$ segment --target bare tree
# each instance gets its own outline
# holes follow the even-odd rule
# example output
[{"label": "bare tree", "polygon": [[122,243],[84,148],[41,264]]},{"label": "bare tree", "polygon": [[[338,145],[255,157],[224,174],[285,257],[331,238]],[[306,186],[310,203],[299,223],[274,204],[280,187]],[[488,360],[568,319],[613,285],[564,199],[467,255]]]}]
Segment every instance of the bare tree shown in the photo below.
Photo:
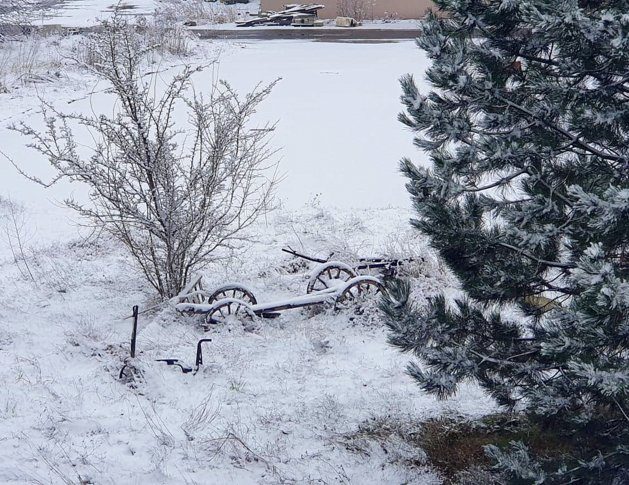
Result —
[{"label": "bare tree", "polygon": [[[251,118],[259,104],[269,93],[273,85],[258,88],[242,98],[226,83],[215,83],[207,99],[196,95],[189,97],[190,79],[195,70],[187,67],[167,84],[161,97],[152,94],[156,87],[141,74],[142,60],[152,48],[143,46],[141,37],[124,21],[116,15],[94,39],[92,47],[96,60],[88,67],[108,82],[120,106],[114,116],[87,116],[79,114],[62,114],[48,105],[44,106],[45,129],[39,132],[24,124],[12,128],[33,140],[28,146],[45,155],[57,174],[49,183],[28,174],[14,162],[21,174],[47,187],[62,179],[82,182],[90,188],[90,203],[85,204],[72,199],[66,201],[67,205],[113,235],[127,247],[152,286],[165,298],[174,296],[184,287],[192,272],[208,264],[217,248],[232,247],[244,238],[243,231],[268,207],[276,181],[274,166],[270,161],[274,153],[268,146],[268,129],[249,128]],[[77,139],[72,130],[76,126],[88,128],[95,141],[91,154],[86,157],[79,154]],[[174,119],[176,107],[186,108],[188,116],[186,124]]]}]

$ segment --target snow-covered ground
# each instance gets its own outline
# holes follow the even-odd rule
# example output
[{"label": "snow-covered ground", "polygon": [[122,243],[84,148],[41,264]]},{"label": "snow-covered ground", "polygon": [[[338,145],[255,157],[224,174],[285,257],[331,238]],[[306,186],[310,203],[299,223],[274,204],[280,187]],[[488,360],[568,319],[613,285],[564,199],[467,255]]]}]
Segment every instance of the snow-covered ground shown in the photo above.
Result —
[{"label": "snow-covered ground", "polygon": [[[59,25],[65,27],[87,27],[95,25],[98,19],[108,18],[116,8],[124,15],[133,16],[151,16],[157,9],[169,6],[170,2],[166,0],[63,0],[53,8],[45,10],[39,18],[33,20],[34,25]],[[254,0],[247,4],[237,4],[233,6],[226,6],[216,3],[203,2],[199,0],[192,0],[188,3],[200,2],[202,8],[208,10],[212,9],[221,10],[230,9],[245,16],[250,12],[255,13],[260,10],[260,1]],[[189,6],[191,10],[197,7]],[[181,3],[185,5],[185,1]]]},{"label": "snow-covered ground", "polygon": [[[100,19],[108,18],[117,6],[122,14],[133,16],[150,16],[158,9],[172,6],[172,0],[62,0],[52,8],[44,10],[38,18],[33,19],[34,25],[58,25],[66,27],[86,27],[93,26]],[[201,2],[201,8],[207,11],[213,9],[217,11],[230,9],[237,13],[240,19],[245,19],[260,11],[260,0],[253,0],[246,4],[238,4],[231,6],[225,6],[215,3]],[[397,29],[414,30],[417,26],[417,20],[366,20],[355,29]],[[208,23],[207,19],[182,16],[179,20],[194,20],[198,23],[200,28],[208,28],[229,30],[234,29],[243,30],[236,26],[235,22]],[[324,20],[324,28],[336,28],[334,20]],[[278,27],[262,26],[255,26],[246,29],[262,29],[266,30]],[[193,5],[188,5],[187,9],[191,12],[198,8]],[[201,0],[189,0],[192,4]],[[292,27],[281,27],[289,30]]]},{"label": "snow-covered ground", "polygon": [[60,25],[66,27],[84,27],[94,25],[98,19],[103,19],[109,17],[116,6],[121,7],[121,12],[131,15],[143,16],[152,14],[158,4],[158,0],[133,0],[129,1],[109,0],[63,0],[53,8],[46,10],[40,18],[34,20],[34,24],[39,25]]},{"label": "snow-covered ground", "polygon": [[[491,411],[494,405],[473,386],[465,386],[457,399],[443,403],[423,394],[403,371],[408,358],[388,346],[380,315],[374,307],[364,316],[327,311],[294,310],[246,329],[237,323],[204,334],[196,318],[180,316],[167,304],[142,315],[138,340],[137,379],[122,383],[117,377],[128,350],[131,306],[151,309],[156,301],[124,251],[114,242],[78,227],[76,218],[59,203],[69,193],[83,198],[83,189],[66,183],[47,191],[24,180],[2,156],[0,160],[0,196],[23,207],[13,211],[0,200],[0,406],[0,483],[189,484],[264,483],[439,483],[438,477],[422,464],[421,453],[395,434],[376,437],[362,431],[375,421],[413,428],[424,418],[447,413],[478,415]],[[304,294],[310,267],[279,251],[285,244],[312,254],[348,260],[371,255],[412,256],[418,261],[407,268],[418,302],[454,283],[409,225],[409,205],[396,162],[403,154],[417,157],[409,135],[397,121],[400,76],[408,71],[421,74],[426,62],[412,43],[361,45],[277,41],[260,43],[215,43],[187,62],[200,62],[221,52],[220,65],[197,74],[193,81],[200,92],[219,75],[240,91],[279,77],[283,78],[258,114],[260,120],[278,121],[272,144],[282,148],[280,170],[285,176],[278,193],[281,205],[250,229],[252,240],[235,253],[225,254],[204,272],[208,288],[237,280],[254,289],[260,302]],[[64,110],[85,112],[111,110],[112,103],[100,85],[76,72],[61,72],[36,83],[18,83],[1,96],[0,149],[30,171],[46,176],[45,162],[23,147],[24,141],[5,127],[20,120],[41,127],[38,95]],[[194,376],[155,362],[156,358],[175,357],[192,364],[197,340],[209,336],[203,369]],[[16,242],[16,229],[23,236],[25,261],[6,242]],[[165,76],[180,67],[181,59],[159,65]]]},{"label": "snow-covered ground", "polygon": [[[444,404],[421,393],[404,372],[406,357],[386,345],[386,334],[377,314],[355,318],[349,313],[290,311],[275,320],[261,320],[252,332],[236,324],[205,334],[196,318],[183,318],[170,309],[140,317],[138,366],[144,377],[126,385],[116,378],[128,348],[130,321],[125,319],[134,303],[146,308],[152,304],[143,281],[131,269],[123,252],[106,239],[96,243],[77,240],[45,246],[28,257],[39,285],[28,282],[9,258],[3,258],[0,275],[3,290],[0,309],[0,377],[3,383],[0,406],[3,435],[0,450],[0,482],[61,483],[63,478],[77,482],[79,476],[90,483],[375,483],[439,483],[428,469],[416,468],[422,453],[394,435],[383,441],[358,434],[360,428],[377,419],[401,426],[416,426],[421,419],[447,412],[472,415],[488,412],[492,404],[473,387],[463,388],[460,398]],[[206,271],[208,288],[236,279],[254,289],[261,302],[305,293],[308,268],[278,251],[285,243],[324,255],[328,249],[340,254],[370,254],[405,250],[396,243],[402,240],[421,253],[422,241],[413,240],[406,224],[407,213],[396,209],[333,211],[313,206],[293,211],[277,211],[253,229],[260,241],[246,247],[246,254],[213,265]],[[424,297],[449,283],[431,258],[413,268],[418,297]],[[193,365],[196,340],[210,336],[214,341],[206,347],[204,368],[194,376],[153,361],[158,358],[178,358]]]},{"label": "snow-covered ground", "polygon": [[[317,197],[323,205],[341,207],[410,207],[409,198],[398,170],[398,161],[405,155],[421,161],[423,156],[413,147],[412,136],[396,119],[401,108],[399,78],[411,71],[420,77],[426,61],[413,42],[378,44],[340,44],[299,41],[268,41],[243,43],[217,42],[210,44],[203,58],[191,58],[187,62],[201,62],[219,55],[219,64],[205,69],[192,78],[196,87],[202,89],[218,77],[228,80],[238,91],[245,92],[261,82],[266,83],[281,78],[271,95],[260,108],[259,121],[279,122],[272,138],[273,145],[279,149],[280,172],[285,177],[277,192],[283,207],[297,208]],[[39,174],[45,173],[45,164],[32,153],[24,153],[23,140],[7,129],[7,125],[23,120],[41,127],[39,96],[61,109],[83,112],[111,110],[111,100],[102,93],[105,87],[90,80],[64,75],[60,79],[12,90],[2,98],[3,111],[0,115],[0,137],[3,141],[2,150],[11,157],[24,160],[25,167]],[[48,207],[54,212],[58,206],[47,199],[62,199],[68,191],[79,189],[67,185],[51,191],[38,190],[16,172],[4,157],[0,158],[5,194],[28,200],[37,208]],[[168,73],[180,68],[182,60],[174,60],[160,68]],[[46,56],[55,57],[54,45]],[[39,53],[47,52],[42,46]]]}]

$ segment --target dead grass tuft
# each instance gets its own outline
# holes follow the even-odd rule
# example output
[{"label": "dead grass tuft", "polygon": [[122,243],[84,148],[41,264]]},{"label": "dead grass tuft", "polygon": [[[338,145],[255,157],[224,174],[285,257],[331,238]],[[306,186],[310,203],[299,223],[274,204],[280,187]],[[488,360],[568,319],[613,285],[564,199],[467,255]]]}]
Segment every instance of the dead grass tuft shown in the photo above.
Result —
[{"label": "dead grass tuft", "polygon": [[[485,454],[484,446],[492,444],[505,449],[511,441],[521,441],[527,444],[534,455],[544,460],[552,460],[567,456],[579,455],[583,453],[584,442],[549,423],[543,426],[529,422],[525,417],[506,414],[494,414],[477,421],[470,421],[460,417],[443,417],[429,420],[422,423],[415,423],[390,417],[373,418],[365,422],[354,432],[343,435],[340,441],[348,451],[368,457],[376,444],[388,453],[392,447],[409,447],[414,455],[406,454],[400,465],[414,468],[428,465],[434,468],[443,478],[446,485],[464,485],[477,484],[496,485],[507,483],[507,479],[492,469],[493,464]],[[588,447],[596,445],[588,442]]]}]

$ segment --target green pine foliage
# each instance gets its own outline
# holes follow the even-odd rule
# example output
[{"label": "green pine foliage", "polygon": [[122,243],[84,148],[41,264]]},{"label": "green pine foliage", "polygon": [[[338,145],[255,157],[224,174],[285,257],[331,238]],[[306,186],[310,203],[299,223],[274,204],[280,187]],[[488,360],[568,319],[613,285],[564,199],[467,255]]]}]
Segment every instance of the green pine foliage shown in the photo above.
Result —
[{"label": "green pine foliage", "polygon": [[429,239],[459,281],[465,297],[451,302],[442,295],[419,309],[409,299],[409,286],[401,281],[392,284],[385,304],[392,344],[418,357],[408,370],[424,390],[445,399],[455,393],[460,383],[470,379],[480,384],[502,407],[564,432],[567,439],[582,437],[573,452],[553,461],[530,455],[525,443],[514,443],[510,449],[490,447],[486,450],[502,471],[523,482],[629,483],[629,0],[436,0],[440,12],[422,21],[418,43],[433,62],[426,75],[433,89],[421,94],[411,75],[402,79],[404,112],[399,120],[415,133],[415,144],[430,155],[431,168],[424,168],[404,159],[401,165],[418,216],[411,223]]}]

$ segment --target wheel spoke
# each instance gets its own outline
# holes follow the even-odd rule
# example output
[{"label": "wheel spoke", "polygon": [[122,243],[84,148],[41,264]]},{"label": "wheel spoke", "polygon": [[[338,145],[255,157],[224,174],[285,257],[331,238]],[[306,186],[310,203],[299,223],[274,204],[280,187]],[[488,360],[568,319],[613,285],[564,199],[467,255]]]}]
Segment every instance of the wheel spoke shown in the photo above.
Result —
[{"label": "wheel spoke", "polygon": [[353,305],[360,304],[371,298],[380,292],[380,285],[376,281],[366,280],[362,280],[354,283],[347,287],[338,298],[337,302],[341,308],[347,308]]},{"label": "wheel spoke", "polygon": [[329,263],[328,265],[318,270],[318,273],[313,274],[307,289],[308,293],[315,291],[319,291],[333,287],[338,280],[347,281],[356,276],[355,272],[350,268],[340,263]]}]

